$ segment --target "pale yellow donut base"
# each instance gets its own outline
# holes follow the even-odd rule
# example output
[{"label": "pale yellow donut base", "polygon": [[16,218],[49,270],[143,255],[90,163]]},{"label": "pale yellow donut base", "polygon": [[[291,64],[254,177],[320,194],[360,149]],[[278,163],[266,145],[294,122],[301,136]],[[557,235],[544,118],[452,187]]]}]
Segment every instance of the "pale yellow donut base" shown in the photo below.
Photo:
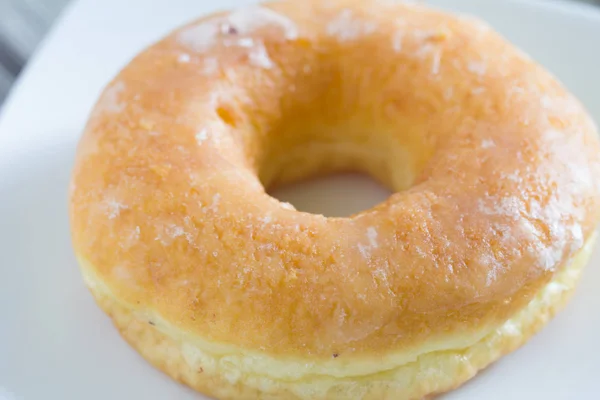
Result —
[{"label": "pale yellow donut base", "polygon": [[[472,337],[479,338],[469,344],[465,343],[473,339],[449,339],[450,343],[463,343],[460,347],[434,351],[418,349],[409,357],[405,354],[398,354],[394,359],[399,361],[395,367],[373,374],[356,377],[355,365],[362,362],[350,360],[347,366],[353,377],[338,376],[343,368],[336,370],[334,376],[320,375],[300,376],[297,380],[281,379],[272,375],[284,360],[272,360],[273,365],[269,368],[269,356],[255,355],[234,347],[204,342],[199,338],[192,343],[175,339],[185,337],[185,332],[177,332],[177,328],[161,320],[161,329],[148,323],[148,316],[135,315],[113,298],[105,285],[91,276],[92,267],[81,259],[86,281],[101,308],[110,315],[123,337],[154,365],[172,377],[203,393],[223,399],[350,399],[419,399],[430,393],[440,393],[453,389],[474,376],[477,372],[502,356],[516,349],[542,328],[557,311],[567,302],[575,287],[583,267],[590,257],[596,237],[595,234],[580,252],[543,287],[529,304],[501,326],[488,332],[474,332]],[[260,375],[244,366],[254,361],[263,368]],[[305,365],[315,361],[307,359],[296,361]],[[223,354],[232,351],[238,354]],[[159,319],[153,316],[151,320]]]}]

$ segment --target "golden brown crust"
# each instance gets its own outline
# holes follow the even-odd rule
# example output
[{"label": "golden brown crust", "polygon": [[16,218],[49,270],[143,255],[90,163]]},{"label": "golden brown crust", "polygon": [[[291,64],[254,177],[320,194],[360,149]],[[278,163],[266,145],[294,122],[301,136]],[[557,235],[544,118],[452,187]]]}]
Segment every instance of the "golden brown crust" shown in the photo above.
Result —
[{"label": "golden brown crust", "polygon": [[[311,357],[331,369],[334,355],[360,361],[430,346],[442,348],[449,334],[470,334],[498,326],[524,307],[589,240],[600,216],[600,149],[595,126],[581,105],[550,75],[483,24],[419,6],[342,0],[316,1],[280,2],[202,19],[176,31],[135,58],[105,90],[88,123],[78,150],[70,201],[73,243],[84,270],[110,289],[118,303],[194,337],[279,357]],[[331,218],[298,212],[265,194],[264,187],[324,172],[345,169],[365,170],[397,191],[387,202],[348,218]]]},{"label": "golden brown crust", "polygon": [[[197,364],[188,362],[186,345],[161,332],[153,325],[136,317],[127,309],[120,305],[92,284],[92,291],[102,309],[110,315],[123,337],[154,365],[175,379],[201,392],[219,399],[301,399],[312,400],[329,399],[349,400],[356,399],[389,400],[421,399],[430,394],[438,394],[455,388],[474,376],[477,372],[506,353],[513,351],[543,327],[548,321],[565,303],[572,293],[581,271],[591,253],[592,242],[574,259],[572,263],[557,274],[549,284],[545,285],[531,302],[501,326],[484,335],[481,339],[464,347],[422,354],[413,361],[378,374],[365,377],[345,379],[341,377],[328,382],[320,382],[318,376],[308,376],[301,380],[280,380],[264,378],[257,386],[257,379],[241,374],[235,381],[209,367],[214,361]],[[250,370],[242,369],[243,373],[250,374]]]}]

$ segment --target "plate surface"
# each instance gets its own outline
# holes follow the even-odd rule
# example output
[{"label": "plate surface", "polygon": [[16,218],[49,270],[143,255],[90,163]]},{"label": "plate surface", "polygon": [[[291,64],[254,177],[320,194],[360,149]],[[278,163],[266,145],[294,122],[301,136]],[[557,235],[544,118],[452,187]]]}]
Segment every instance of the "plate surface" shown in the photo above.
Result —
[{"label": "plate surface", "polygon": [[[198,399],[202,397],[175,383],[148,365],[120,338],[108,319],[96,306],[83,284],[71,250],[67,213],[67,186],[77,140],[95,99],[102,87],[135,53],[183,22],[217,8],[230,8],[250,1],[144,0],[83,0],[73,3],[31,62],[5,106],[0,124],[0,399],[90,399]],[[597,384],[600,360],[600,295],[600,253],[596,253],[572,302],[550,325],[520,350],[506,357],[459,390],[448,395],[445,399],[567,399],[600,398],[600,389]],[[600,12],[590,7],[544,1],[536,2],[461,0],[437,0],[429,3],[479,15],[556,74],[586,105],[595,118],[600,122]],[[369,197],[382,195],[366,193],[364,201],[369,202]]]}]

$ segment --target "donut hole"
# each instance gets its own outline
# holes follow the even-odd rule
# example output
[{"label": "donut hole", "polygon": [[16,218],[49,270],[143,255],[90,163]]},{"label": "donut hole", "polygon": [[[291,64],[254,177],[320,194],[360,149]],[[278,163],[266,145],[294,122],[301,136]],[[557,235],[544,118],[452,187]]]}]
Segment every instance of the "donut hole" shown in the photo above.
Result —
[{"label": "donut hole", "polygon": [[[368,109],[364,110],[357,106],[354,114],[347,117],[318,114],[321,108],[317,106],[307,112],[301,107],[295,108],[282,118],[280,123],[267,132],[260,148],[262,152],[255,167],[261,182],[271,196],[294,205],[297,210],[333,217],[346,217],[368,209],[385,200],[392,194],[409,189],[417,182],[431,154],[427,144],[422,142],[422,127],[404,121],[400,118],[391,123],[383,116],[372,117],[375,113]],[[385,107],[378,107],[381,113],[386,112]],[[335,104],[334,98],[326,103]]]},{"label": "donut hole", "polygon": [[292,204],[296,210],[331,217],[346,217],[360,212],[370,208],[381,202],[385,201],[392,193],[389,189],[368,175],[361,173],[336,173],[275,187],[268,193],[273,197],[283,202]]}]

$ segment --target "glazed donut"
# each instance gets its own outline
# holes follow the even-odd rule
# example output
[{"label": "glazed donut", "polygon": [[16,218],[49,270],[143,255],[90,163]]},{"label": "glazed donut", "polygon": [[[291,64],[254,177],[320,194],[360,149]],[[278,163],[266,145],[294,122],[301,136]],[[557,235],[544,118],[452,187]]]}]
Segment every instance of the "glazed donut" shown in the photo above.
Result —
[{"label": "glazed donut", "polygon": [[[566,302],[591,251],[600,214],[600,147],[595,126],[580,103],[546,71],[480,21],[412,4],[350,0],[277,2],[209,16],[178,29],[134,58],[108,86],[93,110],[78,149],[70,193],[70,213],[74,248],[88,287],[128,342],[154,365],[192,388],[220,399],[414,399],[452,389],[528,339]],[[366,172],[395,191],[386,202],[346,218],[332,218],[298,211],[268,195],[264,189],[320,174],[349,170]]]}]

